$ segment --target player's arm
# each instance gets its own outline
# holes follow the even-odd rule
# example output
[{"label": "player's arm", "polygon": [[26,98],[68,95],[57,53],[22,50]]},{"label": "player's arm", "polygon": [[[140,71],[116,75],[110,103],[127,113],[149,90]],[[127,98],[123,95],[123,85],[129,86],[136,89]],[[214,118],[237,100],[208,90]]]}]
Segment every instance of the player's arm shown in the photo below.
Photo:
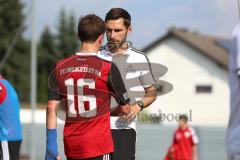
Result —
[{"label": "player's arm", "polygon": [[[156,84],[155,86],[156,82],[154,78],[154,75],[153,75],[150,62],[146,56],[145,56],[143,61],[146,62],[143,65],[143,71],[141,71],[140,76],[140,82],[143,87],[144,87],[145,93],[144,98],[143,96],[142,100],[144,104],[144,108],[146,108],[150,106],[156,99],[157,95]],[[147,72],[147,74],[144,74],[144,72]]]},{"label": "player's arm", "polygon": [[131,112],[129,116],[129,120],[135,118],[139,113],[141,111],[145,108],[149,107],[156,99],[157,95],[157,93],[156,89],[153,84],[152,86],[148,87],[149,88],[144,88],[145,92],[144,97],[136,103],[135,104],[131,106]]},{"label": "player's arm", "polygon": [[176,135],[176,130],[175,133],[174,132],[172,143],[170,147],[170,152],[172,152],[172,153],[176,151],[177,142]]},{"label": "player's arm", "polygon": [[156,87],[153,85],[149,86],[151,87],[145,88],[144,87],[145,93],[145,94],[143,98],[142,99],[142,100],[144,104],[144,108],[146,108],[150,106],[156,99],[157,95]]},{"label": "player's arm", "polygon": [[57,93],[58,89],[57,89],[56,85],[52,85],[57,83],[56,82],[55,76],[51,75],[49,79],[49,90],[47,107],[46,112],[46,129],[47,135],[46,148],[45,160],[60,160],[61,158],[58,153],[57,140],[57,107],[61,98],[61,96]]},{"label": "player's arm", "polygon": [[198,145],[194,145],[192,146],[193,154],[193,160],[198,160],[197,146]]},{"label": "player's arm", "polygon": [[192,128],[190,129],[191,133],[192,144],[193,156],[193,160],[198,160],[198,156],[197,145],[199,142],[199,140],[195,130]]},{"label": "player's arm", "polygon": [[143,87],[145,91],[144,97],[140,100],[134,105],[133,105],[131,109],[131,113],[129,118],[131,119],[138,115],[138,113],[144,109],[145,108],[149,107],[156,99],[157,95],[157,91],[155,85],[156,82],[153,76],[151,68],[150,63],[147,58],[148,57],[142,57],[145,58],[141,61],[145,62],[141,65],[144,65],[141,67],[142,71],[140,71],[140,75],[139,79],[141,84]]},{"label": "player's arm", "polygon": [[128,114],[130,110],[130,104],[129,106],[130,99],[128,96],[127,91],[126,89],[120,73],[118,68],[117,67],[114,63],[112,63],[110,71],[108,77],[108,86],[111,92],[112,90],[113,94],[113,95],[116,100],[116,102],[120,105],[110,114],[115,115],[116,115],[120,113]]},{"label": "player's arm", "polygon": [[53,100],[49,100],[47,105],[47,109],[46,113],[47,117],[46,122],[47,120],[46,124],[47,122],[47,129],[56,129],[57,127],[57,107],[59,103],[59,101]]},{"label": "player's arm", "polygon": [[57,139],[57,129],[56,131],[57,125],[57,106],[59,102],[60,101],[50,100],[49,99],[47,106],[46,116],[47,132],[47,141],[46,143],[47,147],[45,158],[47,160],[55,160],[58,156],[58,160],[60,158],[58,154]]}]

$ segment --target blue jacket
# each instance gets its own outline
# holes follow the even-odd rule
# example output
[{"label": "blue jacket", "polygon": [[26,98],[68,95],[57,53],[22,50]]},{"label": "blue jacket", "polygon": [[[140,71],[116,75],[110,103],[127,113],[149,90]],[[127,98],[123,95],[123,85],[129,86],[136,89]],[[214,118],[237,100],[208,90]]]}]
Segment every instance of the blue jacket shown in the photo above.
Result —
[{"label": "blue jacket", "polygon": [[[19,103],[18,96],[15,90],[7,80],[0,78],[0,86],[2,89],[2,91],[1,90],[0,94],[4,94],[4,100],[1,95],[1,99],[2,97],[0,104],[0,141],[7,140],[7,141],[11,141],[22,140],[22,130],[20,122],[19,109]],[[2,92],[3,90],[5,93]]]}]

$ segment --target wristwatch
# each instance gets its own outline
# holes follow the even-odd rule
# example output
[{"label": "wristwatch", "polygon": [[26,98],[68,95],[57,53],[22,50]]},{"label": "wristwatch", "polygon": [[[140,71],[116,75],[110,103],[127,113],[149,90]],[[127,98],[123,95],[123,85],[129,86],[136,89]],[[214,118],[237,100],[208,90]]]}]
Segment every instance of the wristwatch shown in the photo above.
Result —
[{"label": "wristwatch", "polygon": [[139,106],[141,108],[140,112],[141,111],[145,108],[144,105],[143,101],[140,100],[136,102]]}]

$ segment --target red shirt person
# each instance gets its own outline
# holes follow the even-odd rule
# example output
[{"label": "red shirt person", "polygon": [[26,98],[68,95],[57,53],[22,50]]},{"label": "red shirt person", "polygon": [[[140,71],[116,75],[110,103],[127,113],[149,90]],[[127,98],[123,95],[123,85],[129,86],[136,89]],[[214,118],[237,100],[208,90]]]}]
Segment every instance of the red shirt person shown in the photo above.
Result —
[{"label": "red shirt person", "polygon": [[197,150],[198,138],[194,129],[188,125],[188,120],[187,116],[183,115],[182,114],[179,118],[179,127],[175,132],[173,138],[173,142],[165,158],[165,160],[197,160]]}]

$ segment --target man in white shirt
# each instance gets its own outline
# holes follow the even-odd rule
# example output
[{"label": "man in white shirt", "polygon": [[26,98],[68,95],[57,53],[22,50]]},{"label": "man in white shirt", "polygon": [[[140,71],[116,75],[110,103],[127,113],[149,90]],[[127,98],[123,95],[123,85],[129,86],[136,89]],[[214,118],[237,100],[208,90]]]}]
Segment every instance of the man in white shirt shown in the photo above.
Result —
[{"label": "man in white shirt", "polygon": [[234,44],[232,50],[231,49],[229,68],[229,82],[231,94],[231,99],[230,116],[227,133],[227,138],[226,142],[227,144],[227,148],[228,160],[240,160],[240,22],[235,28],[233,32],[233,40]]},{"label": "man in white shirt", "polygon": [[131,17],[129,13],[125,10],[121,8],[113,8],[107,13],[105,18],[106,28],[106,33],[108,42],[100,51],[100,57],[112,61],[116,64],[119,69],[127,90],[130,98],[131,99],[130,104],[134,104],[131,108],[130,117],[128,114],[128,121],[124,121],[118,116],[111,116],[111,126],[114,145],[114,152],[111,156],[112,160],[135,160],[136,127],[135,118],[138,114],[142,110],[147,107],[155,101],[157,96],[156,86],[154,78],[152,74],[150,64],[147,58],[142,52],[137,50],[132,47],[130,43],[126,42],[127,36],[131,33],[132,29],[131,22]]}]

